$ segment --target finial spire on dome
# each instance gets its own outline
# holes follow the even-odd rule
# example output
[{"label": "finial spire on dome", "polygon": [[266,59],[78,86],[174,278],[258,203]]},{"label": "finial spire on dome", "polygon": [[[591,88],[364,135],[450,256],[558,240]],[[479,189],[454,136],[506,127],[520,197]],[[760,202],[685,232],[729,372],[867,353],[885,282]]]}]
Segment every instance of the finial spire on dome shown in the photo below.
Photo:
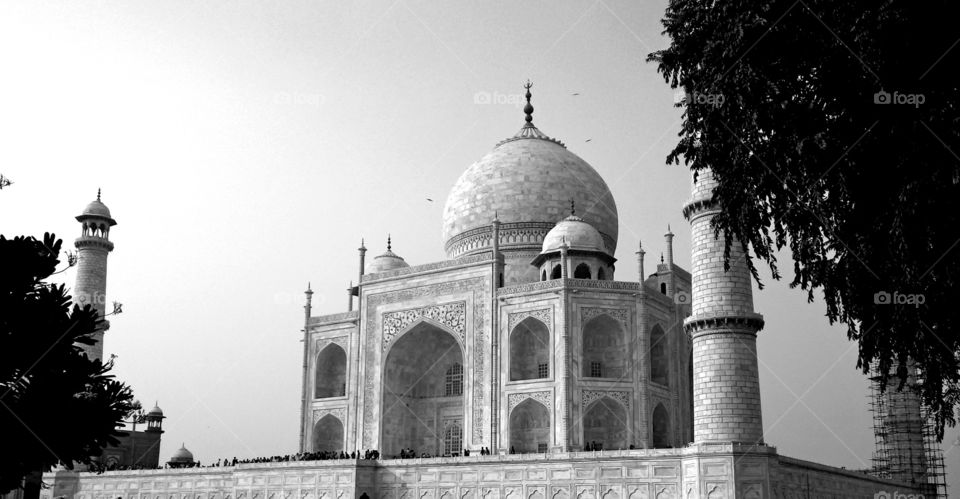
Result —
[{"label": "finial spire on dome", "polygon": [[102,189],[98,188],[97,199],[97,201],[100,201],[101,199],[101,190]]},{"label": "finial spire on dome", "polygon": [[576,215],[575,202],[572,198],[570,201],[570,212],[571,216],[575,216]]},{"label": "finial spire on dome", "polygon": [[392,235],[388,234],[388,240],[387,249],[388,251],[392,251],[392,243],[391,236]]},{"label": "finial spire on dome", "polygon": [[526,90],[525,98],[526,97],[527,104],[524,106],[525,120],[528,124],[532,125],[532,114],[534,109],[531,103],[531,99],[532,95],[530,91],[532,84],[529,79],[528,79],[524,87]]},{"label": "finial spire on dome", "polygon": [[661,251],[660,259],[660,263],[663,264],[664,262],[664,256],[662,252]]}]

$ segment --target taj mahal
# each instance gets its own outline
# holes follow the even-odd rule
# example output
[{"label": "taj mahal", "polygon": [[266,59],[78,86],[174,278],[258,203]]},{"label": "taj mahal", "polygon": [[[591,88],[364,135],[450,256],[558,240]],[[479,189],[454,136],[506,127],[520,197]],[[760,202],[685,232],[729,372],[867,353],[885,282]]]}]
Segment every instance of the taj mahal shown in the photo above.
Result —
[{"label": "taj mahal", "polygon": [[333,315],[313,315],[309,286],[305,294],[299,440],[301,453],[378,450],[380,458],[238,464],[228,467],[111,471],[99,475],[63,470],[45,474],[44,499],[344,499],[362,497],[390,499],[568,499],[890,497],[928,493],[914,399],[894,393],[887,395],[896,411],[886,423],[915,431],[896,431],[886,447],[906,464],[881,476],[785,457],[764,440],[756,342],[765,321],[754,309],[751,276],[739,245],[733,244],[726,271],[723,238],[716,238],[710,221],[719,209],[713,200],[714,181],[708,169],[693,178],[691,194],[681,208],[687,221],[692,249],[691,270],[674,264],[673,233],[664,223],[663,258],[645,263],[645,248],[637,247],[635,262],[617,261],[618,209],[607,183],[586,161],[534,125],[531,89],[527,84],[524,124],[461,174],[446,199],[441,229],[446,260],[410,266],[391,239],[374,257],[360,244],[356,284],[348,288],[348,310]]}]

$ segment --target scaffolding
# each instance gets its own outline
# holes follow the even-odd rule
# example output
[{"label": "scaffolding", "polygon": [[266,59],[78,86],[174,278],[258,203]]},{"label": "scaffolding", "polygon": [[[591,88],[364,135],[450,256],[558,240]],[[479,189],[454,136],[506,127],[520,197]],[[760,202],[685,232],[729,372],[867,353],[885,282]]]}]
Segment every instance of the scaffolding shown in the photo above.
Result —
[{"label": "scaffolding", "polygon": [[870,379],[869,407],[872,417],[875,441],[875,449],[872,456],[872,474],[878,477],[916,485],[926,498],[947,498],[945,470],[943,456],[932,421],[914,389],[922,380],[919,375],[911,378],[901,391],[896,390],[899,380],[895,377],[889,377],[886,392],[880,390],[880,376],[873,370]]}]

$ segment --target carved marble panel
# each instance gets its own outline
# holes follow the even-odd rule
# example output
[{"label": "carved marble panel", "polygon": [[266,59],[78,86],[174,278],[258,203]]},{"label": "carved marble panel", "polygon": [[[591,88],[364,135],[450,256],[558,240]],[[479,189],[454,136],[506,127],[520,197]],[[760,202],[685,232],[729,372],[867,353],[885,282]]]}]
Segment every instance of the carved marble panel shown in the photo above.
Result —
[{"label": "carved marble panel", "polygon": [[552,391],[538,391],[536,392],[512,393],[508,395],[508,413],[512,411],[516,406],[527,399],[531,398],[541,403],[552,413],[553,405]]},{"label": "carved marble panel", "polygon": [[592,319],[600,315],[607,315],[621,323],[625,330],[629,322],[629,313],[627,309],[617,308],[584,307],[583,307],[581,310],[581,324],[585,324]]},{"label": "carved marble panel", "polygon": [[625,408],[630,409],[630,393],[627,391],[615,391],[593,390],[585,390],[582,391],[581,398],[581,408],[584,410],[594,402],[604,397],[608,397],[621,403]]},{"label": "carved marble panel", "polygon": [[528,318],[533,317],[546,325],[549,331],[553,331],[552,319],[553,315],[551,307],[541,309],[517,312],[508,314],[508,331],[512,331],[519,323]]},{"label": "carved marble panel", "polygon": [[422,319],[428,319],[445,326],[455,333],[460,340],[461,344],[465,343],[465,329],[466,301],[425,306],[401,311],[384,313],[382,317],[383,330],[382,341],[382,350],[386,351],[400,333],[407,329],[410,325]]},{"label": "carved marble panel", "polygon": [[341,423],[346,424],[346,407],[338,407],[336,408],[329,408],[317,409],[313,410],[313,423],[315,424],[322,418],[327,415],[332,415],[338,419]]},{"label": "carved marble panel", "polygon": [[328,338],[321,338],[316,340],[314,344],[313,355],[315,356],[330,344],[335,344],[343,348],[345,352],[349,351],[348,344],[349,346],[349,337],[345,335],[344,336],[340,336]]}]

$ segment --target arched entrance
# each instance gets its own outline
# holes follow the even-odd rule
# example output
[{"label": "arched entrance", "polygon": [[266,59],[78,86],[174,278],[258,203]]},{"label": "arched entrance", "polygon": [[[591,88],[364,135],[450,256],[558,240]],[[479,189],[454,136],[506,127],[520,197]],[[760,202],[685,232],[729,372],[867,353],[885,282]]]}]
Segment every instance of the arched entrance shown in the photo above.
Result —
[{"label": "arched entrance", "polygon": [[314,427],[313,436],[313,448],[314,452],[319,452],[340,451],[344,450],[344,428],[342,422],[333,415],[329,414],[318,420]]},{"label": "arched entrance", "polygon": [[399,456],[401,449],[411,449],[418,455],[425,453],[432,456],[443,455],[445,450],[444,429],[453,424],[463,427],[464,404],[463,381],[463,354],[457,339],[447,331],[427,322],[420,322],[400,337],[389,350],[384,364],[382,383],[381,442],[380,449],[384,457]]},{"label": "arched entrance", "polygon": [[329,344],[318,354],[315,369],[315,398],[341,397],[346,395],[346,353],[339,345]]},{"label": "arched entrance", "polygon": [[668,412],[665,408],[662,403],[658,403],[652,414],[652,422],[653,444],[653,448],[667,448],[672,447],[670,431],[670,421]]},{"label": "arched entrance", "polygon": [[550,344],[550,337],[548,328],[544,323],[532,317],[528,317],[515,326],[509,336],[510,356],[510,373],[509,377],[510,381],[544,378],[549,377]]},{"label": "arched entrance", "polygon": [[628,426],[628,417],[626,409],[623,405],[608,397],[603,397],[588,407],[583,419],[584,444],[599,444],[599,449],[606,450],[626,449],[629,445]]},{"label": "arched entrance", "polygon": [[527,453],[546,452],[551,442],[550,433],[550,417],[548,409],[542,404],[532,399],[526,399],[515,407],[510,414],[509,422],[510,426],[510,448],[517,453]]}]

